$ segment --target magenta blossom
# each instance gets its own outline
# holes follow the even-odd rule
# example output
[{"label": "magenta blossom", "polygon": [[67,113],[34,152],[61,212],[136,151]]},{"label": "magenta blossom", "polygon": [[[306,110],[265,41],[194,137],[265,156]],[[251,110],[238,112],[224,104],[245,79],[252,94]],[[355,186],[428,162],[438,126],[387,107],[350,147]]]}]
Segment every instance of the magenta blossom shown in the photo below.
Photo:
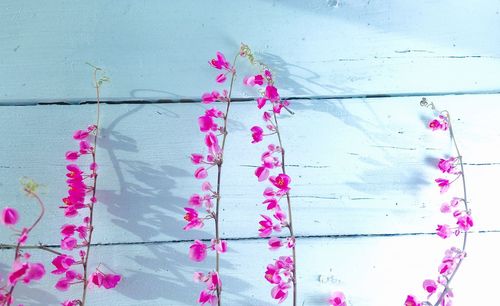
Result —
[{"label": "magenta blossom", "polygon": [[204,260],[206,258],[207,252],[207,245],[202,242],[199,240],[195,240],[193,244],[190,246],[189,251],[189,258],[194,261],[200,262]]},{"label": "magenta blossom", "polygon": [[342,292],[338,291],[337,291],[332,293],[329,299],[329,304],[333,306],[347,306],[346,301],[345,295]]},{"label": "magenta blossom", "polygon": [[203,94],[201,100],[202,98],[202,103],[207,104],[212,103],[218,101],[221,97],[220,93],[216,91],[214,91],[210,93],[205,93]]},{"label": "magenta blossom", "polygon": [[184,230],[197,229],[202,228],[204,224],[202,218],[201,220],[198,216],[198,212],[194,209],[187,207],[183,209],[186,211],[184,218],[189,223],[183,228]]},{"label": "magenta blossom", "polygon": [[212,59],[209,63],[211,66],[219,70],[225,69],[223,70],[229,70],[231,69],[231,65],[230,64],[226,59],[224,55],[220,52],[216,52],[216,59]]},{"label": "magenta blossom", "polygon": [[208,173],[204,167],[198,167],[200,168],[196,169],[194,174],[195,178],[200,179],[205,179],[208,175]]},{"label": "magenta blossom", "polygon": [[19,214],[16,209],[8,207],[5,207],[2,211],[0,217],[0,222],[3,224],[7,226],[12,226],[16,224],[18,222],[19,218]]},{"label": "magenta blossom", "polygon": [[278,303],[282,303],[287,298],[288,294],[288,290],[290,287],[289,283],[281,282],[271,289],[271,294],[272,298],[278,300]]},{"label": "magenta blossom", "polygon": [[435,281],[433,280],[428,279],[423,282],[423,286],[424,290],[425,290],[429,293],[429,297],[436,292],[437,289],[437,285]]},{"label": "magenta blossom", "polygon": [[406,300],[404,306],[422,306],[422,304],[417,300],[415,296],[411,295],[408,295]]},{"label": "magenta blossom", "polygon": [[252,143],[256,143],[262,141],[263,139],[263,129],[258,126],[253,126],[251,129],[252,135],[252,139],[253,137]]},{"label": "magenta blossom", "polygon": [[100,271],[95,271],[90,277],[91,282],[98,287],[103,287],[106,289],[111,289],[116,287],[121,280],[121,276],[116,274],[105,274]]},{"label": "magenta blossom", "polygon": [[291,181],[291,178],[287,175],[282,173],[275,177],[276,176],[273,176],[269,177],[270,182],[276,187],[278,188],[285,193],[289,191],[291,189],[288,187]]},{"label": "magenta blossom", "polygon": [[436,228],[437,234],[437,235],[444,239],[445,239],[451,236],[451,232],[452,232],[449,226],[447,225],[438,225],[437,230]]},{"label": "magenta blossom", "polygon": [[473,225],[473,221],[470,215],[466,214],[457,218],[457,222],[458,226],[462,231],[467,232]]},{"label": "magenta blossom", "polygon": [[444,173],[456,173],[455,168],[455,164],[457,160],[457,158],[453,157],[448,158],[450,159],[440,159],[439,163],[438,164],[438,168]]},{"label": "magenta blossom", "polygon": [[52,260],[52,264],[57,268],[50,273],[55,274],[60,274],[64,273],[70,269],[72,265],[76,262],[74,258],[73,257],[69,255],[61,254]]},{"label": "magenta blossom", "polygon": [[439,119],[435,119],[429,122],[429,129],[430,127],[433,131],[440,130],[446,131],[448,128],[448,123],[447,118],[442,115],[441,115],[437,118]]},{"label": "magenta blossom", "polygon": [[436,181],[434,182],[438,183],[438,185],[440,188],[440,193],[444,193],[449,189],[451,182],[447,179],[439,178],[434,180]]}]

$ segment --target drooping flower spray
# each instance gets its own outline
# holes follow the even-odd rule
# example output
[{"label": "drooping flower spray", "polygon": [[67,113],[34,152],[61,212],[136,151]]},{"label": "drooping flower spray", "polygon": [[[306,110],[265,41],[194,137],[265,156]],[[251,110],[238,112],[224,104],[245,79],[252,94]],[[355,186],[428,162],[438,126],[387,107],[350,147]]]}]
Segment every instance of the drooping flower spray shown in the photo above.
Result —
[{"label": "drooping flower spray", "polygon": [[[15,248],[14,260],[12,265],[12,269],[8,276],[5,284],[0,284],[0,306],[10,306],[14,301],[13,295],[16,285],[21,281],[27,285],[32,281],[39,281],[45,274],[45,268],[43,264],[31,262],[29,260],[31,256],[27,251],[22,251],[22,247],[25,245],[30,233],[39,223],[44,215],[45,209],[44,204],[37,193],[38,184],[31,180],[23,180],[23,189],[27,196],[34,198],[40,207],[40,211],[39,215],[32,225],[28,227],[23,227],[21,231],[14,228],[19,220],[19,214],[16,209],[9,207],[5,207],[0,213],[0,223],[19,234]],[[2,281],[1,276],[0,281]]]},{"label": "drooping flower spray", "polygon": [[[62,199],[64,204],[62,208],[67,218],[83,217],[81,223],[71,222],[61,226],[61,249],[67,251],[68,254],[60,253],[52,262],[56,269],[52,273],[62,276],[54,287],[61,291],[66,291],[71,285],[82,284],[82,296],[78,299],[67,300],[62,305],[67,306],[86,305],[89,285],[110,289],[116,287],[122,276],[102,270],[105,266],[101,263],[92,273],[89,264],[89,259],[94,229],[93,221],[94,213],[94,207],[98,202],[96,196],[98,169],[96,157],[96,151],[99,134],[100,106],[100,90],[102,83],[108,81],[107,76],[98,77],[103,71],[99,68],[91,65],[94,70],[94,83],[96,91],[97,105],[96,123],[83,130],[77,130],[72,137],[79,142],[79,149],[75,151],[68,151],[65,159],[71,163],[67,167],[68,196]],[[75,162],[84,156],[90,156],[91,161],[87,166],[89,170],[83,170]],[[73,250],[78,250],[76,258],[70,254]]]},{"label": "drooping flower spray", "polygon": [[[462,236],[463,240],[461,248],[455,247],[446,250],[444,258],[438,268],[438,275],[436,279],[428,279],[423,282],[423,287],[427,295],[426,300],[421,302],[413,295],[408,295],[404,306],[447,306],[452,304],[453,293],[450,284],[458,271],[466,255],[467,237],[469,230],[473,226],[473,222],[467,199],[467,192],[463,160],[455,136],[450,115],[448,111],[438,111],[433,102],[429,103],[424,97],[420,103],[423,107],[429,107],[437,114],[437,118],[433,119],[428,126],[433,131],[449,131],[450,137],[455,150],[456,155],[449,158],[443,158],[438,162],[437,167],[442,173],[449,177],[435,179],[441,193],[446,193],[452,184],[459,180],[462,182],[462,189],[463,193],[462,197],[452,197],[449,203],[443,203],[440,208],[440,211],[445,214],[450,214],[454,219],[455,225],[451,226],[447,224],[439,224],[436,229],[437,235],[444,239],[453,235],[458,236]],[[430,301],[434,295],[434,304]]]},{"label": "drooping flower spray", "polygon": [[[202,304],[221,305],[222,283],[220,276],[219,254],[227,251],[227,242],[220,237],[220,228],[221,184],[221,177],[226,139],[228,132],[227,126],[231,102],[231,98],[236,72],[235,66],[239,53],[235,57],[232,63],[228,62],[222,53],[217,52],[216,57],[209,62],[210,66],[220,71],[215,80],[219,83],[224,83],[230,74],[230,88],[221,92],[213,91],[202,95],[202,104],[209,104],[218,101],[226,104],[225,112],[221,111],[215,107],[206,110],[204,114],[198,118],[199,131],[205,134],[204,140],[207,151],[207,155],[196,153],[191,154],[192,163],[199,166],[194,173],[195,178],[203,180],[208,177],[208,169],[217,166],[217,179],[215,190],[209,181],[203,181],[201,188],[205,195],[193,194],[188,201],[189,206],[185,208],[185,214],[184,218],[187,222],[184,231],[203,227],[206,220],[214,220],[215,230],[215,237],[209,245],[200,240],[195,240],[189,249],[189,256],[192,261],[202,262],[207,257],[207,250],[215,251],[215,269],[206,273],[196,272],[194,276],[194,281],[205,283],[206,288],[200,292],[198,302]],[[215,200],[215,208],[213,202]]]},{"label": "drooping flower spray", "polygon": [[[260,183],[266,181],[271,184],[263,192],[264,199],[262,203],[272,216],[261,214],[259,233],[260,237],[271,237],[268,241],[269,249],[276,250],[285,247],[291,249],[291,256],[281,256],[268,266],[265,272],[265,279],[273,285],[270,295],[280,303],[287,299],[290,287],[293,293],[293,306],[297,305],[297,288],[296,249],[295,238],[292,220],[292,210],[290,194],[291,177],[286,174],[285,151],[280,130],[278,117],[284,108],[290,112],[288,108],[289,102],[281,98],[275,85],[272,73],[264,64],[257,62],[249,47],[242,44],[242,56],[247,58],[251,64],[259,67],[259,74],[244,78],[244,84],[248,86],[258,86],[262,96],[257,99],[257,106],[259,110],[269,105],[270,109],[262,112],[262,117],[265,124],[264,128],[256,125],[251,128],[252,138],[252,143],[257,143],[262,141],[264,137],[276,136],[274,143],[269,144],[266,151],[261,156],[261,164],[254,173]],[[281,239],[276,236],[272,237],[272,233],[281,233],[282,228],[288,228],[288,237]],[[286,199],[287,211],[282,210],[280,203],[281,199]],[[277,175],[271,175],[272,170],[278,170]]]}]

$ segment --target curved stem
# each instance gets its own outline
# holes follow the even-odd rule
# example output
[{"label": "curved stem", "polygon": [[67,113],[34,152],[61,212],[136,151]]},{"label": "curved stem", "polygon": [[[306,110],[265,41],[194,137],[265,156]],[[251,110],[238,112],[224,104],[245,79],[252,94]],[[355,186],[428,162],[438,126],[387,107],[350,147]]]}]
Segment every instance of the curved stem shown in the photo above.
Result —
[{"label": "curved stem", "polygon": [[[464,195],[463,200],[466,212],[469,213],[468,207],[467,196],[466,182],[465,177],[464,167],[463,163],[462,156],[458,147],[454,133],[449,112],[444,111],[448,121],[450,136],[455,147],[458,157],[460,164],[463,189],[463,193]],[[449,286],[454,277],[459,269],[462,263],[464,258],[461,258],[458,262],[456,267],[447,282],[445,288],[434,305],[434,306],[438,306],[442,301],[449,290]],[[463,238],[462,252],[465,252],[467,243],[467,238],[468,232],[465,230]]]},{"label": "curved stem", "polygon": [[[39,205],[41,210],[39,215],[33,224],[28,228],[26,230],[23,234],[28,235],[35,226],[39,223],[43,216],[45,212],[45,208],[43,202],[37,194],[31,190],[25,189],[25,191],[36,199]],[[18,243],[17,241],[15,252],[14,261],[15,263],[22,255],[20,251],[22,242],[18,239]],[[12,297],[14,290],[16,286],[17,282],[13,283],[15,284],[12,284],[10,289],[7,295],[7,297]],[[7,306],[10,306],[11,304],[12,299],[7,299]]]},{"label": "curved stem", "polygon": [[[90,251],[94,227],[93,226],[93,212],[94,204],[92,201],[89,205],[89,233],[86,248],[86,252],[82,263],[83,267],[83,281],[82,279],[83,287],[81,305],[84,306],[86,301],[87,290],[88,284],[88,262]],[[97,73],[98,69],[96,67],[94,70],[94,81],[96,90],[97,112],[93,151],[92,152],[92,159],[93,163],[96,163],[96,159],[97,141],[99,133],[100,113],[100,87],[99,82],[97,79]],[[93,179],[92,198],[95,198],[96,192],[97,177],[97,173],[94,168],[93,172]]]},{"label": "curved stem", "polygon": [[[224,150],[227,136],[227,131],[228,115],[230,110],[231,98],[236,72],[235,67],[236,61],[239,55],[239,52],[235,57],[233,62],[232,69],[232,74],[228,96],[228,98],[225,115],[224,116],[223,131],[220,160],[218,164],[217,183],[216,193],[217,193],[216,203],[215,224],[215,235],[216,243],[220,243],[219,222],[219,216],[220,200],[221,174],[224,154]],[[216,271],[219,275],[220,259],[219,252],[215,251],[216,259]],[[218,306],[222,305],[221,304],[221,288],[217,285],[217,296]]]},{"label": "curved stem", "polygon": [[[297,281],[296,258],[296,248],[295,243],[292,249],[293,263],[293,276],[292,280],[293,286],[293,305],[296,306],[297,296]],[[275,112],[273,112],[274,119],[275,123],[275,130],[278,138],[279,144],[281,151],[281,166],[283,174],[286,174],[285,165],[285,151],[283,148],[277,117]],[[288,212],[289,216],[288,227],[291,238],[295,238],[293,229],[291,201],[289,192],[286,193]]]}]

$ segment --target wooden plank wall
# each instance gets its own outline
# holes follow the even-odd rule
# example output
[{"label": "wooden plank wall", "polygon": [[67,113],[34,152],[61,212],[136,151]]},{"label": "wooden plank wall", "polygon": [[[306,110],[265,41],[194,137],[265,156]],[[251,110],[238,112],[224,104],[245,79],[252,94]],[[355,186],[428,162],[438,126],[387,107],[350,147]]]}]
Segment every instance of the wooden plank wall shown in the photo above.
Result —
[{"label": "wooden plank wall", "polygon": [[[436,160],[452,151],[448,136],[432,133],[424,127],[431,114],[418,104],[423,95],[455,115],[455,130],[466,164],[471,205],[477,226],[470,240],[469,255],[454,283],[456,306],[493,305],[498,288],[496,250],[500,241],[499,206],[495,192],[500,174],[499,92],[500,46],[496,29],[500,28],[500,1],[463,2],[451,1],[272,1],[52,1],[45,4],[7,0],[0,2],[0,115],[2,143],[0,150],[0,206],[10,205],[20,209],[24,221],[36,215],[31,202],[20,193],[19,177],[29,176],[44,184],[42,196],[49,207],[39,229],[32,234],[31,243],[59,244],[58,227],[65,222],[57,208],[66,191],[64,153],[73,146],[72,131],[87,126],[95,117],[95,105],[81,102],[94,100],[88,61],[105,68],[112,81],[103,88],[102,136],[99,146],[101,167],[96,218],[94,265],[103,260],[125,277],[119,288],[107,292],[91,291],[89,305],[193,305],[201,287],[192,282],[192,272],[212,267],[212,257],[202,264],[190,262],[186,253],[192,238],[211,238],[211,229],[184,233],[182,215],[188,197],[199,188],[187,155],[202,149],[196,119],[205,107],[198,102],[201,93],[213,89],[214,72],[206,63],[218,49],[232,56],[242,41],[252,46],[258,56],[274,69],[282,95],[290,97],[295,116],[285,115],[282,124],[293,188],[294,218],[298,239],[300,305],[325,305],[330,290],[344,290],[353,306],[402,305],[407,293],[422,293],[421,280],[434,277],[445,248],[459,240],[444,241],[432,234],[437,223],[445,222],[438,209],[447,196],[440,196],[433,183]],[[223,174],[222,231],[231,246],[222,261],[225,305],[273,305],[263,274],[266,265],[280,254],[267,251],[266,242],[257,236],[261,188],[252,176],[263,146],[250,144],[249,128],[261,119],[252,100],[234,103]],[[64,298],[77,295],[76,290],[61,294],[52,288],[56,278],[49,275],[43,282],[15,290],[24,305],[55,305]],[[0,248],[0,274],[6,275],[13,250]],[[255,94],[237,85],[236,96],[249,99]],[[0,230],[0,243],[12,241],[12,233]],[[33,250],[33,256],[51,262],[50,254]],[[241,65],[241,75],[250,70],[246,64]]]}]

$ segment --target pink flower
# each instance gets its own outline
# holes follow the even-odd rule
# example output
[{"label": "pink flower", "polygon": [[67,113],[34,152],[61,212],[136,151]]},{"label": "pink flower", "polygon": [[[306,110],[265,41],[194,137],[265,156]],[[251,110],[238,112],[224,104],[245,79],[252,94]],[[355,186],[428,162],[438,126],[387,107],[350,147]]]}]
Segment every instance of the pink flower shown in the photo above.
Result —
[{"label": "pink flower", "polygon": [[440,115],[439,118],[440,119],[435,119],[431,121],[430,120],[429,126],[433,131],[440,130],[446,131],[448,128],[448,124],[447,120],[444,116]]},{"label": "pink flower", "polygon": [[253,139],[252,143],[257,143],[263,140],[263,129],[258,126],[254,126],[251,128],[252,136]]},{"label": "pink flower", "polygon": [[270,182],[276,187],[280,189],[282,191],[286,193],[287,192],[291,189],[288,187],[291,181],[291,179],[288,175],[284,174],[280,174],[276,177],[273,176],[269,177]]},{"label": "pink flower", "polygon": [[267,210],[271,210],[277,208],[279,208],[278,201],[276,198],[268,198],[261,203],[266,204],[267,204]]},{"label": "pink flower", "polygon": [[212,249],[218,252],[219,253],[223,253],[227,252],[227,241],[223,240],[221,240],[218,242],[217,242],[214,240],[216,239],[212,240]]},{"label": "pink flower", "polygon": [[438,225],[437,230],[436,228],[437,234],[437,235],[444,239],[449,238],[451,234],[451,230],[448,225]]},{"label": "pink flower", "polygon": [[55,288],[60,291],[66,291],[68,290],[70,286],[70,282],[69,280],[65,278],[60,278],[55,285]]},{"label": "pink flower", "polygon": [[61,249],[66,250],[73,250],[77,245],[77,240],[73,237],[66,237],[61,240]]},{"label": "pink flower", "polygon": [[221,97],[219,92],[215,91],[214,91],[210,93],[204,93],[202,96],[202,100],[201,102],[205,104],[214,103],[212,102],[218,101],[220,97]]},{"label": "pink flower", "polygon": [[81,304],[79,300],[67,300],[65,301],[60,305],[65,306],[76,306],[81,305]]},{"label": "pink flower", "polygon": [[443,213],[447,213],[451,212],[451,209],[449,204],[445,202],[445,203],[442,204],[440,208],[440,211]]},{"label": "pink flower", "polygon": [[429,293],[429,297],[434,293],[435,293],[437,289],[437,285],[435,281],[433,280],[428,279],[423,282],[423,286],[424,290],[425,290]]},{"label": "pink flower", "polygon": [[272,288],[271,292],[271,296],[275,299],[278,300],[278,303],[282,303],[287,298],[288,294],[288,290],[290,287],[291,286],[284,282],[280,282],[279,284]]},{"label": "pink flower", "polygon": [[275,265],[270,264],[269,266],[268,264],[265,274],[265,279],[272,284],[279,284],[277,283],[281,282],[280,269]]},{"label": "pink flower", "polygon": [[193,194],[189,199],[188,204],[189,204],[194,207],[200,207],[202,203],[202,197],[198,194]]},{"label": "pink flower", "polygon": [[255,171],[255,175],[257,176],[259,182],[261,182],[265,180],[269,177],[269,169],[266,168],[266,167],[260,166],[262,167],[258,167]]},{"label": "pink flower", "polygon": [[13,271],[9,274],[8,279],[9,284],[14,284],[24,276],[24,275],[27,271],[29,267],[28,263],[21,263],[20,261],[16,260],[14,263],[13,267]]},{"label": "pink flower", "polygon": [[221,153],[221,149],[218,143],[218,139],[216,136],[216,135],[211,132],[210,132],[206,134],[205,139],[205,143],[209,150],[210,154],[217,154]]},{"label": "pink flower", "polygon": [[70,161],[74,161],[78,159],[79,155],[79,153],[75,151],[69,151],[65,153],[66,160]]},{"label": "pink flower", "polygon": [[87,154],[92,152],[93,148],[88,141],[84,140],[81,140],[79,146],[80,144],[80,151],[79,149],[80,154]]},{"label": "pink flower", "polygon": [[217,124],[214,123],[213,118],[212,116],[205,115],[198,117],[198,122],[200,129],[201,132],[207,132],[211,130],[216,130],[217,128]]},{"label": "pink flower", "polygon": [[277,90],[276,87],[275,87],[271,85],[267,85],[265,91],[265,98],[271,101],[272,102],[277,102],[280,98]]},{"label": "pink flower", "polygon": [[282,247],[283,246],[283,242],[279,238],[275,237],[271,237],[268,241],[269,249],[272,250],[276,250]]},{"label": "pink flower", "polygon": [[209,63],[211,66],[219,70],[223,69],[228,70],[230,70],[231,65],[230,64],[225,58],[225,56],[220,52],[216,52],[216,59],[212,59]]},{"label": "pink flower", "polygon": [[73,134],[73,138],[76,140],[82,140],[86,139],[89,135],[89,131],[82,130],[78,130]]},{"label": "pink flower", "polygon": [[203,155],[194,153],[192,154],[191,155],[191,160],[193,164],[201,164],[199,163],[203,162]]},{"label": "pink flower", "polygon": [[261,227],[258,231],[259,231],[259,236],[262,237],[268,237],[272,234],[273,230],[276,231],[280,231],[282,227],[278,224],[273,224],[272,219],[269,217],[265,215],[261,215],[264,220],[262,220],[258,223],[262,226]]},{"label": "pink flower", "polygon": [[216,78],[216,82],[219,83],[223,83],[226,79],[226,75],[224,74],[219,74]]},{"label": "pink flower", "polygon": [[457,218],[457,222],[459,229],[460,229],[465,232],[467,232],[473,225],[473,221],[470,215],[466,214]]},{"label": "pink flower", "polygon": [[204,167],[198,167],[200,168],[196,169],[194,174],[195,178],[199,179],[203,179],[207,177],[208,175],[208,173]]},{"label": "pink flower", "polygon": [[440,160],[438,164],[438,168],[444,173],[455,173],[454,169],[456,160],[458,160],[454,157],[450,157],[449,159],[440,159]]},{"label": "pink flower", "polygon": [[212,184],[211,186],[210,182],[206,181],[204,182],[203,182],[201,187],[202,191],[208,192],[206,191],[212,191]]},{"label": "pink flower", "polygon": [[246,77],[243,79],[243,83],[248,86],[263,85],[264,80],[263,76],[259,74],[259,75],[252,76]]},{"label": "pink flower", "polygon": [[23,228],[21,232],[21,234],[18,239],[18,242],[21,246],[24,245],[28,238],[28,230],[27,228]]},{"label": "pink flower", "polygon": [[347,306],[345,299],[345,295],[341,292],[339,291],[335,291],[337,292],[333,292],[330,297],[329,300],[330,305],[335,306]]},{"label": "pink flower", "polygon": [[416,298],[416,297],[412,295],[408,295],[406,300],[404,306],[421,306],[421,304]]},{"label": "pink flower", "polygon": [[106,289],[111,289],[116,287],[117,285],[121,280],[121,276],[116,274],[105,274],[99,271],[95,271],[90,277],[91,282],[98,287],[103,287]]},{"label": "pink flower", "polygon": [[262,97],[261,98],[257,98],[257,105],[258,109],[262,109],[262,108],[266,103],[267,99]]},{"label": "pink flower", "polygon": [[54,274],[60,274],[64,273],[76,262],[73,257],[68,255],[63,254],[58,256],[52,260],[52,264],[57,268],[50,273]]},{"label": "pink flower", "polygon": [[208,290],[204,290],[202,291],[201,292],[198,301],[201,305],[206,305],[204,304],[208,303],[211,305],[216,305],[217,303],[217,296],[210,291]]},{"label": "pink flower", "polygon": [[207,254],[207,245],[202,242],[198,240],[195,240],[193,244],[190,246],[189,253],[189,258],[194,261],[200,262],[204,260],[206,258]]},{"label": "pink flower", "polygon": [[76,225],[70,224],[63,224],[65,225],[61,226],[61,235],[65,237],[71,236],[74,235],[75,229],[76,229]]},{"label": "pink flower", "polygon": [[112,274],[108,273],[110,274],[104,274],[102,285],[105,289],[111,289],[116,287],[121,280],[121,276],[116,274]]},{"label": "pink flower", "polygon": [[39,263],[29,263],[27,272],[23,280],[24,283],[28,283],[32,281],[33,280],[38,280],[42,279],[45,274],[45,268],[43,264]]},{"label": "pink flower", "polygon": [[5,207],[2,211],[1,215],[0,216],[1,219],[0,220],[1,223],[7,226],[11,226],[15,225],[18,221],[19,219],[19,215],[16,209],[8,207]]},{"label": "pink flower", "polygon": [[449,180],[441,178],[439,178],[434,181],[437,183],[440,188],[440,193],[444,193],[445,192],[449,189],[450,185],[451,184]]},{"label": "pink flower", "polygon": [[184,219],[189,222],[188,223],[183,229],[185,230],[189,230],[195,228],[202,228],[204,224],[203,225],[203,220],[198,217],[198,212],[195,210],[191,208],[184,208],[186,212]]}]

